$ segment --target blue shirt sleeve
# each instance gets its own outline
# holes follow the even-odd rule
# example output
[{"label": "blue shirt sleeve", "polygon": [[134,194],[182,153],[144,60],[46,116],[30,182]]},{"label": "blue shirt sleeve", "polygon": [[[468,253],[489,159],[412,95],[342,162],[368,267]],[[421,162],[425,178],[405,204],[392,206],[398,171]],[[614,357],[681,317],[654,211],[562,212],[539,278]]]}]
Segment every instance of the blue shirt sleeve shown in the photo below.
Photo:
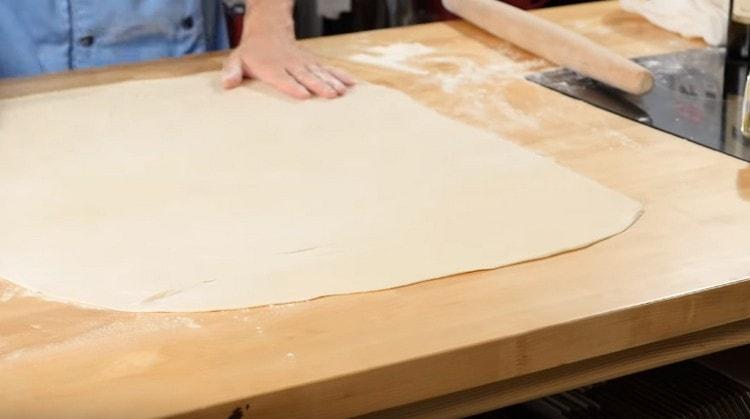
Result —
[{"label": "blue shirt sleeve", "polygon": [[0,52],[0,77],[27,76],[36,74],[110,65],[186,55],[228,48],[229,44],[225,19],[220,0],[36,0],[32,1],[0,1],[0,38],[5,46]]}]

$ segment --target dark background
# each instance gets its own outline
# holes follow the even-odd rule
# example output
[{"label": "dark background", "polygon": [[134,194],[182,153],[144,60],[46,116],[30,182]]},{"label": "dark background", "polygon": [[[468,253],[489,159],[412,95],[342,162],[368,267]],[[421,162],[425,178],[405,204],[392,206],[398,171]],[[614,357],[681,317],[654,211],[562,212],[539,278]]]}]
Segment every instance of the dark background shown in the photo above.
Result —
[{"label": "dark background", "polygon": [[[430,22],[455,18],[442,8],[441,0],[351,0],[352,5],[351,12],[342,13],[335,19],[324,18],[317,14],[317,1],[325,0],[297,0],[295,11],[296,30],[298,38],[304,38],[347,33],[368,30]],[[241,0],[224,0],[227,6],[228,19],[234,46],[239,39],[242,28],[242,18],[245,8],[245,2]],[[528,9],[566,5],[597,0],[501,0],[518,7]]]},{"label": "dark background", "polygon": [[[298,28],[299,36],[327,35],[381,28],[429,22],[453,18],[442,6],[440,0],[400,0],[396,1],[378,0],[352,0],[352,12],[343,14],[337,19],[323,19],[319,33],[306,33],[305,28]],[[531,9],[564,5],[586,2],[592,0],[501,0],[505,2],[524,9]],[[301,15],[299,21],[304,24],[305,20]]]}]

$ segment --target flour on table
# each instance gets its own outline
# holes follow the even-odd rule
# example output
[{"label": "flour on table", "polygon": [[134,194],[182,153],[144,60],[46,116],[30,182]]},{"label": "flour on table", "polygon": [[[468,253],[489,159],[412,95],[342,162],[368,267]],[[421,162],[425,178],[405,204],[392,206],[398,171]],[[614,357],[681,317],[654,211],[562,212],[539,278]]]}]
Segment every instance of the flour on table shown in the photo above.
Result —
[{"label": "flour on table", "polygon": [[572,26],[576,32],[583,34],[584,36],[589,35],[607,35],[612,34],[613,28],[609,26],[602,23],[602,19],[600,16],[599,18],[589,19],[576,20],[571,22]]},{"label": "flour on table", "polygon": [[365,53],[351,55],[349,59],[356,62],[374,65],[413,74],[423,75],[428,73],[426,70],[413,66],[413,60],[417,57],[421,57],[433,52],[434,48],[426,46],[420,43],[395,43],[390,45],[380,46],[375,46],[367,48]]},{"label": "flour on table", "polygon": [[8,302],[12,299],[18,296],[26,296],[32,294],[22,288],[11,285],[6,285],[6,288],[0,290],[0,302]]},{"label": "flour on table", "polygon": [[538,129],[540,124],[539,117],[518,110],[495,88],[490,95],[488,85],[496,87],[521,79],[527,74],[541,69],[549,65],[544,59],[524,57],[512,46],[500,47],[482,57],[482,61],[478,62],[476,56],[464,55],[449,51],[443,51],[418,43],[396,43],[372,46],[364,49],[365,53],[349,56],[350,60],[399,71],[412,75],[421,76],[414,79],[415,84],[434,87],[447,94],[453,95],[453,109],[458,113],[469,117],[473,121],[503,125],[505,120],[512,120],[515,125],[530,129]]},{"label": "flour on table", "polygon": [[[545,64],[544,60],[539,59],[515,60],[502,55],[506,50],[499,50],[496,54],[492,54],[489,62],[482,64],[476,62],[470,57],[452,55],[420,43],[396,43],[392,44],[372,46],[365,49],[363,53],[350,55],[349,60],[400,71],[406,73],[425,76],[425,79],[437,82],[446,93],[454,93],[458,87],[464,84],[485,82],[493,77],[512,75],[516,77],[522,77],[525,72]],[[450,68],[450,70],[431,69],[435,64]]]},{"label": "flour on table", "polygon": [[535,59],[523,61],[516,61],[500,56],[494,57],[484,64],[480,64],[466,57],[448,55],[429,57],[423,60],[427,63],[431,63],[451,66],[455,69],[451,71],[434,71],[431,76],[440,86],[445,93],[454,93],[463,87],[473,85],[480,85],[499,77],[506,77],[521,78],[532,69],[542,66],[547,62],[540,59]]},{"label": "flour on table", "polygon": [[[119,321],[109,324],[95,325],[89,330],[61,341],[30,346],[5,353],[0,353],[0,362],[30,361],[51,356],[58,356],[67,352],[72,352],[85,348],[95,347],[101,342],[109,342],[115,336],[121,343],[145,335],[178,330],[187,328],[192,329],[198,329],[202,326],[190,317],[161,317],[157,318],[139,317],[143,315],[136,315],[137,317],[131,321]],[[42,328],[37,325],[31,325],[33,329],[38,330]]]}]

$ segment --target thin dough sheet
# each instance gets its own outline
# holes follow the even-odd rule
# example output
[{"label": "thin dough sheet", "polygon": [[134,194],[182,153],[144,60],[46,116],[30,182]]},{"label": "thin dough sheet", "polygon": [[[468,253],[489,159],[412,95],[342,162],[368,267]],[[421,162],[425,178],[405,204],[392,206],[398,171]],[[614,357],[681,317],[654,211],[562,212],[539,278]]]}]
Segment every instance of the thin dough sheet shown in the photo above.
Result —
[{"label": "thin dough sheet", "polygon": [[0,276],[47,298],[124,311],[210,311],[300,301],[323,296],[384,289],[475,270],[490,269],[583,247],[626,230],[641,214],[641,204],[496,135],[444,117],[395,90],[364,84],[338,100],[291,101],[253,82],[231,91],[220,90],[215,72],[178,78],[128,82],[0,100]]}]

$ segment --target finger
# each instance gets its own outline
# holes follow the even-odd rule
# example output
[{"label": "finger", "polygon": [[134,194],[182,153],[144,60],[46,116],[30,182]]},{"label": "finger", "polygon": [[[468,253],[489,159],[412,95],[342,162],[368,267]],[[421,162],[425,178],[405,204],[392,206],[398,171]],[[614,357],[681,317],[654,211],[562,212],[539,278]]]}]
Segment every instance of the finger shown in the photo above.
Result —
[{"label": "finger", "polygon": [[288,69],[289,74],[313,93],[321,97],[328,98],[333,98],[338,97],[338,93],[330,85],[314,74],[310,70],[303,66],[301,67],[296,67]]},{"label": "finger", "polygon": [[341,81],[324,68],[315,64],[311,64],[313,65],[308,65],[308,69],[316,76],[328,84],[332,88],[336,91],[339,96],[344,94],[347,89],[346,85]]},{"label": "finger", "polygon": [[233,53],[224,61],[221,76],[222,85],[226,89],[231,89],[241,85],[243,78],[243,66],[241,58]]},{"label": "finger", "polygon": [[336,77],[336,78],[349,87],[353,86],[357,84],[355,80],[346,72],[335,67],[326,67],[329,73]]},{"label": "finger", "polygon": [[258,78],[270,84],[275,88],[290,96],[300,99],[307,99],[312,96],[311,91],[302,84],[296,79],[286,72],[282,70],[271,73],[272,74],[264,75]]}]

